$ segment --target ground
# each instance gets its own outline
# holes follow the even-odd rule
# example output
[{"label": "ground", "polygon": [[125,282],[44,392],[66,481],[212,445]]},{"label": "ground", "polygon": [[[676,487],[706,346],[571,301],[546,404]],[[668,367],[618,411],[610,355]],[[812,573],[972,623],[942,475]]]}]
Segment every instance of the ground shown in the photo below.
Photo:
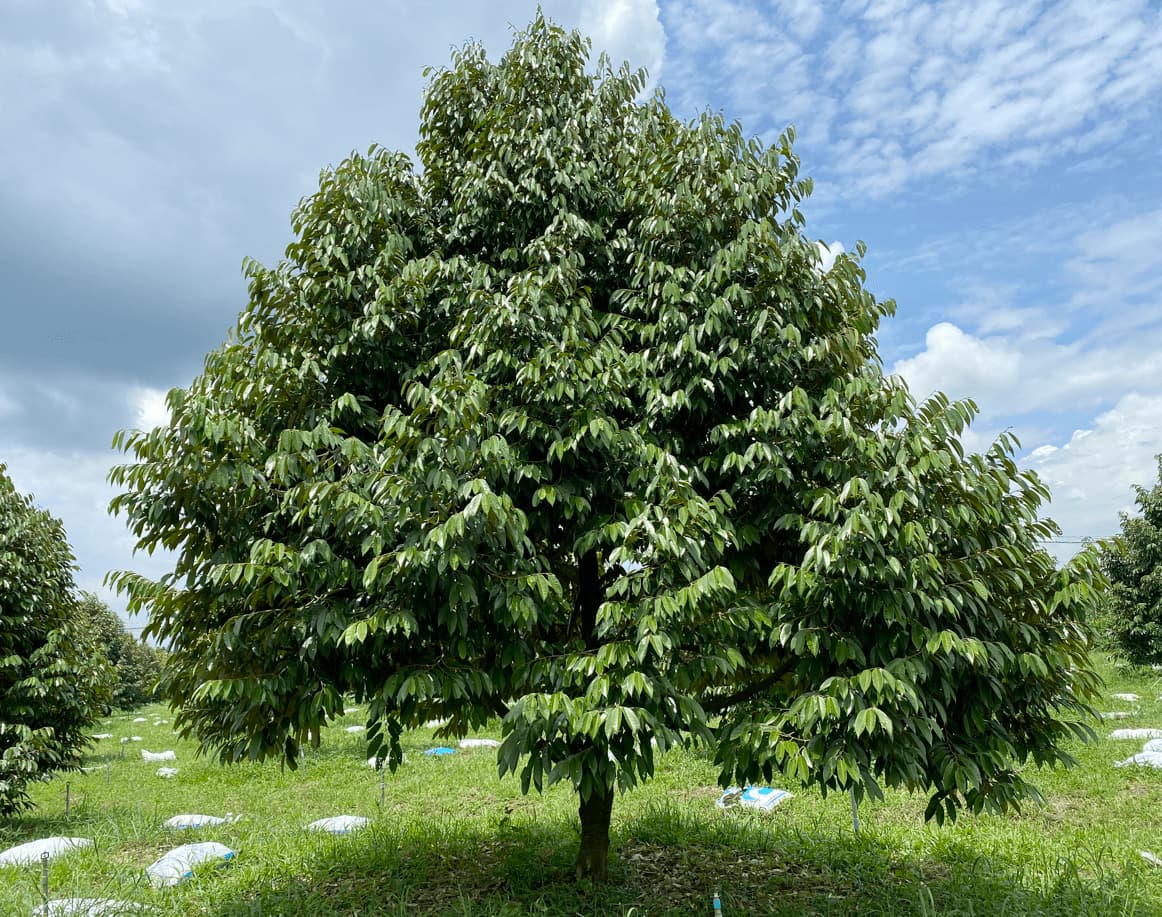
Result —
[{"label": "ground", "polygon": [[[88,773],[65,775],[34,788],[35,812],[0,824],[0,849],[53,833],[94,838],[95,848],[54,862],[50,870],[50,896],[112,897],[157,904],[166,915],[555,914],[709,914],[712,893],[720,889],[724,914],[851,915],[1162,915],[1162,871],[1141,860],[1139,850],[1162,854],[1156,814],[1162,810],[1162,771],[1112,766],[1139,749],[1142,743],[1109,741],[1113,728],[1162,725],[1162,673],[1103,665],[1108,694],[1132,690],[1142,702],[1105,701],[1105,711],[1129,710],[1134,716],[1097,725],[1101,742],[1076,748],[1079,768],[1036,776],[1048,803],[1013,817],[964,817],[950,828],[923,825],[924,798],[900,793],[860,807],[861,834],[853,835],[849,799],[801,791],[770,814],[720,811],[713,765],[697,752],[673,751],[661,758],[657,779],[615,802],[610,881],[602,887],[572,881],[578,834],[575,797],[565,788],[522,798],[517,779],[498,780],[493,752],[485,748],[432,759],[421,752],[442,742],[429,728],[406,736],[404,767],[383,781],[367,764],[362,738],[344,729],[361,721],[357,712],[334,724],[297,773],[272,764],[219,767],[173,736],[161,706],[109,719],[97,729],[115,736],[95,743]],[[210,869],[172,891],[150,889],[141,870],[172,846],[198,839],[221,841],[238,852],[234,864]],[[28,914],[40,901],[41,868],[0,870],[0,914]],[[303,824],[335,813],[367,815],[372,827],[344,838],[306,834]],[[239,823],[197,832],[166,831],[160,822],[183,811],[221,815],[242,812]],[[141,759],[140,749],[177,751],[179,775],[167,781]],[[118,739],[136,734],[143,741],[126,743],[124,759]],[[68,782],[71,811],[63,813]]]}]

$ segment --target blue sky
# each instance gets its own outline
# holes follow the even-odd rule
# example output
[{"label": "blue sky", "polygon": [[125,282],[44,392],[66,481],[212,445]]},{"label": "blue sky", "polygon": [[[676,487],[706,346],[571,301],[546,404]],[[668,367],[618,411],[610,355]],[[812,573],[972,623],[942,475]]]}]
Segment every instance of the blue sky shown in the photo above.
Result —
[{"label": "blue sky", "polygon": [[[1022,464],[1039,470],[1054,492],[1051,512],[1068,536],[1106,535],[1133,504],[1132,485],[1153,483],[1162,446],[1162,132],[1162,13],[1157,2],[1035,3],[761,2],[757,0],[560,0],[541,3],[547,16],[590,33],[596,50],[647,68],[680,117],[717,109],[768,141],[793,122],[804,173],[814,177],[817,191],[806,207],[809,233],[831,246],[867,242],[869,288],[899,306],[878,337],[886,367],[904,376],[919,398],[937,389],[977,400],[982,412],[965,442],[979,449],[1006,428],[1022,440]],[[109,568],[164,571],[165,558],[132,557],[129,533],[105,512],[113,431],[163,421],[163,392],[191,381],[205,353],[222,340],[244,302],[243,256],[272,262],[288,241],[290,209],[316,184],[318,169],[374,142],[410,152],[415,140],[425,65],[447,64],[450,48],[474,37],[498,55],[537,7],[517,0],[286,2],[271,0],[0,0],[0,271],[0,456],[18,486],[65,521],[81,568],[77,582],[123,607],[100,583]]]}]

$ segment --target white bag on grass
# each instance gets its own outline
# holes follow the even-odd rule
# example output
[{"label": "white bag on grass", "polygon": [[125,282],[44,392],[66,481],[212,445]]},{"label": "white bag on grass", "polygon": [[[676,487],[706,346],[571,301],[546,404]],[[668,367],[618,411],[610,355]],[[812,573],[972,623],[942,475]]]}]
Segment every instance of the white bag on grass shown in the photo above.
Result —
[{"label": "white bag on grass", "polygon": [[1146,741],[1142,750],[1145,752],[1162,752],[1162,738],[1157,738]]},{"label": "white bag on grass", "polygon": [[183,845],[171,850],[145,869],[153,887],[174,886],[192,876],[194,867],[209,861],[220,861],[219,865],[224,865],[235,857],[235,852],[221,843],[213,842]]},{"label": "white bag on grass", "polygon": [[165,767],[161,767],[156,772],[156,776],[169,779],[175,777],[179,772],[179,768]]},{"label": "white bag on grass", "polygon": [[51,861],[75,849],[93,846],[93,840],[82,838],[54,836],[29,842],[12,847],[0,853],[0,866],[23,866],[40,864],[43,854],[47,853]]},{"label": "white bag on grass", "polygon": [[719,808],[745,807],[764,811],[769,811],[794,795],[788,791],[770,787],[748,786],[744,788],[728,787],[716,803]]},{"label": "white bag on grass", "polygon": [[1130,702],[1136,702],[1140,700],[1140,696],[1134,693],[1113,693],[1110,698]]},{"label": "white bag on grass", "polygon": [[176,760],[176,753],[172,750],[168,750],[156,753],[142,749],[141,753],[143,761],[150,762],[157,762],[172,761]]},{"label": "white bag on grass", "polygon": [[176,815],[163,822],[163,827],[177,829],[191,829],[232,823],[238,821],[241,816],[228,813],[224,817],[193,813]]},{"label": "white bag on grass", "polygon": [[1132,728],[1128,729],[1118,729],[1113,731],[1110,735],[1110,739],[1115,740],[1142,740],[1162,738],[1162,729],[1152,728]]},{"label": "white bag on grass", "polygon": [[347,834],[367,827],[371,823],[368,818],[350,815],[341,815],[320,819],[305,826],[305,830],[314,831],[323,831],[338,835]]},{"label": "white bag on grass", "polygon": [[1115,762],[1115,767],[1120,767],[1134,765],[1162,769],[1162,752],[1150,751],[1146,751],[1138,753],[1123,761]]},{"label": "white bag on grass", "polygon": [[487,738],[466,738],[459,741],[459,747],[463,749],[482,748],[480,747],[494,748],[500,746],[500,742],[496,740]]}]

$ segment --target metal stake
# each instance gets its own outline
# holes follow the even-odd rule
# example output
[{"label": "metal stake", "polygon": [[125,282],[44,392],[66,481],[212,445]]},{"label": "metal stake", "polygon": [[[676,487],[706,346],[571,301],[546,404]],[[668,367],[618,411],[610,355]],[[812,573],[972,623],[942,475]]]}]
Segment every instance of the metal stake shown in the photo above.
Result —
[{"label": "metal stake", "polygon": [[47,850],[41,853],[41,889],[45,904],[49,899],[49,862],[50,856]]},{"label": "metal stake", "polygon": [[68,817],[70,813],[71,803],[71,783],[66,781],[65,792],[65,817]]},{"label": "metal stake", "polygon": [[850,789],[853,829],[854,833],[858,835],[860,829],[857,808],[858,804],[854,787]]}]

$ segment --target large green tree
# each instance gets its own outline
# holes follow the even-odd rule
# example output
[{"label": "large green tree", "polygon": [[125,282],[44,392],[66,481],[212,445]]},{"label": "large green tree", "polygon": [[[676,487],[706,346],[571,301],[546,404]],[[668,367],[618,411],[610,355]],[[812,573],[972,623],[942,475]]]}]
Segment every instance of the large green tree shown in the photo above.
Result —
[{"label": "large green tree", "polygon": [[79,616],[73,577],[74,560],[61,523],[16,490],[4,466],[0,463],[0,814],[9,814],[28,806],[28,784],[77,766],[90,741],[88,733],[110,695],[110,670],[94,638]]},{"label": "large green tree", "polygon": [[471,44],[433,76],[424,101],[416,167],[406,156],[375,148],[322,173],[319,191],[298,206],[285,260],[271,268],[247,261],[250,300],[231,336],[188,389],[170,392],[171,424],[117,439],[136,461],[115,469],[116,501],[143,548],[176,551],[175,571],[154,582],[126,572],[117,581],[174,653],[162,682],[186,730],[227,761],[295,754],[307,734],[341,710],[345,691],[369,702],[370,744],[399,762],[401,730],[442,715],[452,736],[502,717],[501,773],[518,772],[524,789],[564,780],[577,788],[582,835],[577,872],[604,876],[614,794],[652,775],[657,755],[679,742],[713,747],[726,780],[786,778],[861,794],[887,784],[931,791],[930,816],[1014,806],[1030,791],[1019,765],[1068,761],[1061,740],[1081,733],[1094,685],[1082,622],[1096,571],[1085,557],[1060,572],[1037,544],[1055,529],[1037,518],[1045,487],[1015,467],[1007,438],[982,455],[965,455],[958,439],[974,409],[938,396],[916,407],[900,381],[883,376],[872,334],[893,305],[867,293],[858,257],[843,256],[825,273],[798,206],[810,191],[786,136],[769,148],[718,116],[676,121],[659,92],[642,102],[643,75],[588,65],[588,42],[538,19],[496,65]]},{"label": "large green tree", "polygon": [[1109,630],[1116,651],[1135,664],[1162,664],[1162,456],[1158,456],[1159,479],[1150,490],[1140,486],[1135,487],[1138,515],[1122,515],[1122,533],[1101,546],[1101,563],[1110,583],[1102,608],[1102,622]]}]

